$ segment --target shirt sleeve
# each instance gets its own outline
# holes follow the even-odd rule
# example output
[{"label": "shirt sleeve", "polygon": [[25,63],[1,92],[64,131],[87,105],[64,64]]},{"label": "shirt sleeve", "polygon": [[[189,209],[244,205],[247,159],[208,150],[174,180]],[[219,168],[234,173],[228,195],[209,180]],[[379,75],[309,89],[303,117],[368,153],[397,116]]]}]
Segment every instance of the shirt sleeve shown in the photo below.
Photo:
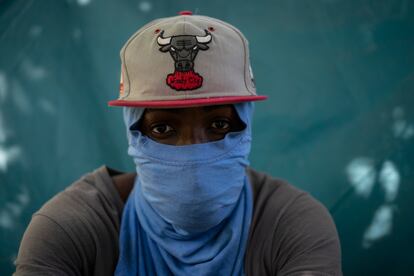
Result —
[{"label": "shirt sleeve", "polygon": [[336,228],[332,218],[326,208],[306,192],[297,197],[287,209],[274,233],[273,244],[279,244],[275,250],[272,258],[277,276],[294,276],[298,275],[305,276],[309,276],[313,275],[318,276],[331,276],[342,275],[341,264],[341,253],[340,244]]},{"label": "shirt sleeve", "polygon": [[49,217],[41,214],[35,214],[25,232],[21,242],[17,258],[15,263],[16,269],[15,276],[32,275],[82,275],[79,270],[81,261],[75,245],[69,236],[59,224]]}]

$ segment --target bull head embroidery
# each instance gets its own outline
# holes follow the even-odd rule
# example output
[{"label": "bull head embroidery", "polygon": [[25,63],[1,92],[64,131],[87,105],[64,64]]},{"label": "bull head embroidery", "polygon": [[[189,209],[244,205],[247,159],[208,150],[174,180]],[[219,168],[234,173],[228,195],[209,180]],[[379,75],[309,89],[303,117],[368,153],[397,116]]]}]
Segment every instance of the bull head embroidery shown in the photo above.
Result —
[{"label": "bull head embroidery", "polygon": [[211,34],[205,29],[205,36],[182,35],[167,37],[163,37],[164,30],[161,32],[157,40],[158,45],[161,46],[160,51],[163,52],[169,52],[174,61],[174,65],[175,69],[174,73],[168,74],[166,81],[171,88],[179,91],[184,90],[193,90],[202,87],[203,77],[194,71],[194,61],[199,51],[200,50],[204,51],[210,48],[206,45],[211,42],[212,38]]}]

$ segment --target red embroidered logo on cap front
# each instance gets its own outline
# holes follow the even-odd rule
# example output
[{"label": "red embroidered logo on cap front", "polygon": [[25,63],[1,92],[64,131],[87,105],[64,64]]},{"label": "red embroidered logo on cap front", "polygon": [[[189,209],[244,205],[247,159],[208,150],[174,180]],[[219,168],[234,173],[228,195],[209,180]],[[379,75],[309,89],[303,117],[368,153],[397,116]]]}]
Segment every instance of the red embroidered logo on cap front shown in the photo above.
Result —
[{"label": "red embroidered logo on cap front", "polygon": [[175,71],[167,75],[166,81],[169,86],[177,91],[186,90],[193,90],[202,86],[203,78],[201,75],[194,71],[194,62],[199,50],[205,51],[210,48],[206,45],[211,42],[212,36],[206,29],[204,36],[181,35],[168,37],[163,37],[164,30],[159,35],[157,41],[161,52],[169,52],[174,61]]}]

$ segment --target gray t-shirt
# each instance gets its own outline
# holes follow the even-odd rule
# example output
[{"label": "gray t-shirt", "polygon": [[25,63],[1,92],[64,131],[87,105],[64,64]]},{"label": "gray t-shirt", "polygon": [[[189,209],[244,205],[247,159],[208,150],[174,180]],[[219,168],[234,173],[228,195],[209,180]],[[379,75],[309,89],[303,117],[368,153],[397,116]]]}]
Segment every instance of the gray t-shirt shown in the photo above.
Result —
[{"label": "gray t-shirt", "polygon": [[[123,206],[123,202],[111,178],[116,172],[103,166],[86,175],[50,200],[34,215],[23,237],[16,262],[16,275],[94,275],[98,276],[113,275],[119,252],[118,240]],[[300,190],[285,182],[275,179],[249,168],[247,172],[252,186],[254,199],[254,210],[245,258],[245,275],[342,275],[340,245],[336,228],[330,215],[326,208],[306,192]]]}]

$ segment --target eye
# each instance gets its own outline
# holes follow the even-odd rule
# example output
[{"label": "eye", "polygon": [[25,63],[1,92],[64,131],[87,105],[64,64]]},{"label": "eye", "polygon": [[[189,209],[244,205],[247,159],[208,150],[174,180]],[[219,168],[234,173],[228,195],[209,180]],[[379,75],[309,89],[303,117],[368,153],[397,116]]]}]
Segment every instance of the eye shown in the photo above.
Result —
[{"label": "eye", "polygon": [[217,120],[213,122],[212,121],[211,127],[218,130],[228,130],[230,129],[230,125],[229,121],[223,120]]},{"label": "eye", "polygon": [[177,50],[173,47],[170,48],[170,49],[175,52]]},{"label": "eye", "polygon": [[193,50],[196,50],[197,49],[197,45],[193,47]]},{"label": "eye", "polygon": [[159,135],[162,134],[166,134],[174,130],[173,129],[173,128],[166,124],[158,124],[151,127],[151,132],[152,132]]}]

